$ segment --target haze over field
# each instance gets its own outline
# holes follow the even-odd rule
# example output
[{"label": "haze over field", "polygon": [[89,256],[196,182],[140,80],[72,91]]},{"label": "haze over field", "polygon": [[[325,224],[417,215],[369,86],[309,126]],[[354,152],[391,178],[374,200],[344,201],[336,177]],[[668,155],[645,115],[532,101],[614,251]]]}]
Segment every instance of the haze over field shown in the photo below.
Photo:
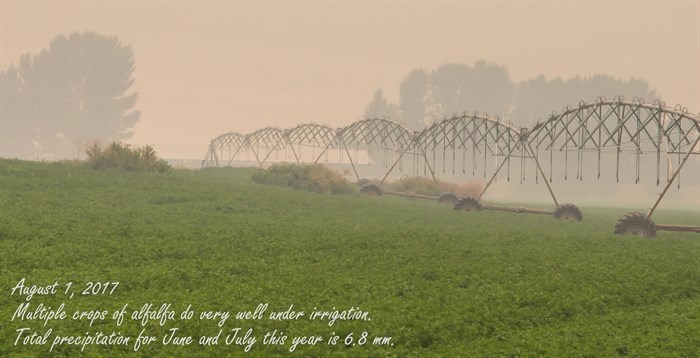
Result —
[{"label": "haze over field", "polygon": [[[0,5],[0,70],[22,65],[20,59],[27,52],[37,58],[56,36],[88,33],[114,37],[133,52],[133,83],[124,94],[139,94],[123,124],[135,123],[125,141],[137,145],[152,144],[162,158],[203,160],[209,141],[223,132],[249,133],[267,126],[290,128],[309,121],[341,128],[367,115],[386,115],[415,129],[452,112],[471,111],[488,112],[509,119],[517,126],[527,126],[568,104],[594,100],[597,95],[643,96],[649,102],[658,97],[671,106],[681,104],[694,114],[700,112],[700,4],[696,1],[623,1],[601,2],[558,1],[442,2],[317,2],[266,3],[223,1],[199,2],[77,2],[71,1],[39,2],[3,1]],[[693,185],[700,175],[700,161],[694,158],[684,170],[683,189],[672,194],[685,205],[700,208],[700,184]],[[654,185],[636,186],[628,182],[616,186],[616,196],[645,202],[659,190]],[[422,85],[441,89],[427,94],[419,93],[420,102],[405,100]],[[65,132],[57,134],[70,148],[89,142],[91,138],[68,139]],[[471,86],[469,93],[450,97],[452,87],[462,85],[457,78]],[[529,191],[518,185],[501,188],[500,194],[509,196]],[[3,118],[2,128],[7,131],[9,118]],[[571,184],[575,189],[594,182]]]},{"label": "haze over field", "polygon": [[[592,2],[465,2],[457,3],[385,2],[376,4],[360,2],[313,3],[183,2],[36,2],[2,1],[0,68],[5,69],[11,64],[17,65],[22,54],[40,52],[56,35],[87,31],[116,37],[133,49],[136,66],[132,91],[140,94],[135,108],[142,112],[131,142],[137,144],[153,144],[165,158],[201,159],[211,138],[227,130],[248,133],[265,126],[291,127],[299,123],[312,121],[342,127],[360,118],[377,88],[382,88],[389,102],[398,103],[399,85],[412,69],[434,70],[444,63],[474,64],[480,58],[505,67],[514,83],[543,75],[549,80],[606,74],[624,80],[643,79],[670,105],[681,103],[694,113],[699,112],[699,6],[696,1]],[[557,104],[542,115],[562,109]]]},{"label": "haze over field", "polygon": [[700,0],[0,0],[0,282],[6,283],[0,302],[0,356],[244,356],[389,356],[700,357]]}]

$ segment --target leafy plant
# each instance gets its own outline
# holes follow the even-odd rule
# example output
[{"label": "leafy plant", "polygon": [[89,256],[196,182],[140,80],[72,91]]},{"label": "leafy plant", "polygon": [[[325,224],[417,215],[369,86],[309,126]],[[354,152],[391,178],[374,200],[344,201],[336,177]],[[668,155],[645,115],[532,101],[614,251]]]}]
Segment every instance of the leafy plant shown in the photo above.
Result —
[{"label": "leafy plant", "polygon": [[119,142],[114,142],[104,147],[100,146],[97,142],[87,147],[86,152],[88,157],[87,162],[93,169],[122,169],[128,171],[143,171],[163,173],[171,172],[172,168],[165,160],[159,159],[153,147],[149,145],[142,147],[131,147],[130,145]]}]

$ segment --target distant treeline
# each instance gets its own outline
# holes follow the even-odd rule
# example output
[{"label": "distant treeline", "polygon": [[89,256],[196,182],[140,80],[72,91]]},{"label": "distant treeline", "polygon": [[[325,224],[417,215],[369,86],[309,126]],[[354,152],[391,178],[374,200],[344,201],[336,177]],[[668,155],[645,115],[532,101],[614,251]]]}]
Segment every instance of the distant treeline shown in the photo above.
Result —
[{"label": "distant treeline", "polygon": [[414,69],[405,77],[400,86],[399,103],[389,103],[385,97],[382,89],[378,89],[363,113],[363,118],[376,117],[386,117],[399,122],[414,130],[422,129],[425,125],[463,111],[487,113],[511,120],[518,126],[529,127],[539,119],[543,119],[553,111],[557,112],[567,105],[576,105],[581,101],[591,101],[602,96],[609,98],[620,95],[627,98],[640,97],[649,102],[660,98],[644,79],[621,80],[609,75],[601,74],[588,77],[577,77],[565,80],[560,78],[548,80],[542,75],[516,83],[512,81],[506,67],[480,60],[472,66],[465,64],[445,64],[430,72],[423,69]]}]

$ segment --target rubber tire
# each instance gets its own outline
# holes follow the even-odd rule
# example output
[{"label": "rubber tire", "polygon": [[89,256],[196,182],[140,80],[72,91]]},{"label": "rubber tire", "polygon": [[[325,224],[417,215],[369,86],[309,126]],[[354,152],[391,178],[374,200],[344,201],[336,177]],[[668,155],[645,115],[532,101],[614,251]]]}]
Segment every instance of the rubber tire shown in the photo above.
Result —
[{"label": "rubber tire", "polygon": [[461,197],[454,205],[454,210],[473,211],[481,211],[482,207],[480,203],[475,199],[471,197]]},{"label": "rubber tire", "polygon": [[656,237],[657,231],[655,224],[646,214],[638,212],[632,212],[625,215],[617,221],[613,232],[618,235],[630,235],[651,238]]},{"label": "rubber tire", "polygon": [[371,196],[378,196],[382,195],[382,192],[380,188],[375,184],[372,183],[368,184],[364,184],[360,190],[361,193],[364,194]]},{"label": "rubber tire", "polygon": [[581,221],[583,217],[582,213],[578,207],[572,204],[568,203],[564,203],[557,207],[554,211],[552,215],[555,218],[561,220],[577,221]]},{"label": "rubber tire", "polygon": [[451,205],[454,205],[459,199],[456,195],[450,192],[441,193],[437,200],[440,203]]}]

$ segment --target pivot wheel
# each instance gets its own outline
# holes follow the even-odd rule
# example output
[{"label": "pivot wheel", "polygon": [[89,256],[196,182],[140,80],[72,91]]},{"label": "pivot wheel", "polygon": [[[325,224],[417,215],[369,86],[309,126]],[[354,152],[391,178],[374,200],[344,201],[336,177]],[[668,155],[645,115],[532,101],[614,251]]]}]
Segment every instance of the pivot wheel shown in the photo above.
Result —
[{"label": "pivot wheel", "polygon": [[557,207],[553,213],[553,217],[560,220],[577,221],[582,221],[582,214],[579,208],[572,204],[566,203]]},{"label": "pivot wheel", "polygon": [[381,189],[375,184],[369,183],[371,184],[364,184],[360,190],[361,193],[371,196],[380,196],[382,193]]},{"label": "pivot wheel", "polygon": [[454,205],[459,199],[455,194],[448,192],[447,192],[440,194],[440,195],[437,200],[440,203],[451,205]]},{"label": "pivot wheel", "polygon": [[454,205],[454,209],[456,210],[473,211],[481,211],[482,207],[480,203],[475,199],[471,197],[463,197],[458,200]]},{"label": "pivot wheel", "polygon": [[649,238],[656,237],[656,227],[653,221],[645,214],[637,212],[633,212],[625,215],[617,221],[614,229],[614,233],[620,235],[630,235]]}]

